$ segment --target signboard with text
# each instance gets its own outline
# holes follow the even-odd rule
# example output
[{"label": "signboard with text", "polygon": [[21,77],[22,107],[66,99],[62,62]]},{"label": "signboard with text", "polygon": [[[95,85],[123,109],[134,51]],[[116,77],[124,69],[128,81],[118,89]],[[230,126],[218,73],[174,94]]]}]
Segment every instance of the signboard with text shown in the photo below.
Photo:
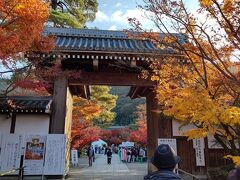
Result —
[{"label": "signboard with text", "polygon": [[173,149],[176,153],[177,155],[177,146],[176,139],[168,138],[159,138],[158,141],[158,146],[161,144],[167,144],[171,147],[173,148]]},{"label": "signboard with text", "polygon": [[[66,144],[66,135],[62,134],[37,135],[30,135],[4,134],[0,134],[0,172],[5,172],[10,170],[19,168],[20,164],[21,156],[22,154],[24,156],[23,165],[26,166],[24,170],[24,175],[64,175],[65,171]],[[15,172],[10,174],[18,174],[18,171]]]},{"label": "signboard with text", "polygon": [[71,150],[71,162],[73,166],[77,166],[78,164],[78,154],[77,150]]},{"label": "signboard with text", "polygon": [[[0,140],[1,138],[1,143],[0,148],[1,146],[0,163],[0,172],[5,172],[14,169],[19,168],[20,164],[21,155],[21,151],[23,144],[23,135],[13,134],[2,134]],[[16,174],[19,172],[17,171],[12,174]]]},{"label": "signboard with text", "polygon": [[63,134],[50,134],[47,136],[46,151],[45,161],[44,170],[44,175],[64,175],[65,167],[65,159],[66,141],[66,136]]},{"label": "signboard with text", "polygon": [[205,147],[204,138],[199,138],[197,139],[193,139],[193,148],[195,149],[196,165],[197,166],[205,166],[205,158],[204,149]]}]

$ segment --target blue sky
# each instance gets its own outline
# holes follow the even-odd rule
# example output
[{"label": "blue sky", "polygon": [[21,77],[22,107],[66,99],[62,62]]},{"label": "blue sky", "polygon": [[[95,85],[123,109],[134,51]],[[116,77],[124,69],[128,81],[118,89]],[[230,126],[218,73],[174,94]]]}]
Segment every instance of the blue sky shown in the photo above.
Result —
[{"label": "blue sky", "polygon": [[[97,27],[98,29],[111,30],[120,30],[130,28],[130,27],[127,20],[129,17],[134,17],[138,19],[141,19],[143,23],[142,24],[149,29],[154,29],[154,27],[150,21],[145,18],[144,17],[144,12],[142,12],[138,7],[137,9],[137,4],[141,4],[143,0],[99,0],[99,7],[98,12],[96,16],[96,20],[93,22],[87,24],[88,27],[91,28]],[[198,8],[198,1],[196,0],[185,0],[187,6],[189,10],[194,11]]]}]

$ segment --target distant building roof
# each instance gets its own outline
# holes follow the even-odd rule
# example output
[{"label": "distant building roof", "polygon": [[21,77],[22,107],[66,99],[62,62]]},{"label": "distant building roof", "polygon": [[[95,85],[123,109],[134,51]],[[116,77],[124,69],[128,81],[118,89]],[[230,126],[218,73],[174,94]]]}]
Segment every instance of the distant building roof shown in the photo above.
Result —
[{"label": "distant building roof", "polygon": [[51,96],[8,96],[6,97],[0,97],[0,113],[10,112],[29,113],[50,113],[51,108],[52,98]]},{"label": "distant building roof", "polygon": [[[160,54],[165,53],[173,53],[172,49],[161,49],[156,46],[151,40],[145,39],[129,38],[127,34],[123,31],[98,30],[94,29],[84,29],[62,28],[46,27],[44,31],[44,35],[52,35],[56,37],[56,44],[55,51],[64,51],[93,52],[112,52],[119,53],[123,52],[128,53],[156,53]],[[173,34],[183,42],[186,41],[186,37],[181,34]],[[160,36],[164,36],[163,34],[159,34]]]}]

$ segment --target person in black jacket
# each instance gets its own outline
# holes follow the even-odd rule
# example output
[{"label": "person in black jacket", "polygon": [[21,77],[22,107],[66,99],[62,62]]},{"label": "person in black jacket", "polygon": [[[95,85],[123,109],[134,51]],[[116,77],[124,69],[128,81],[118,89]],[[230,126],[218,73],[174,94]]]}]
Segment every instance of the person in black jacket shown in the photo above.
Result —
[{"label": "person in black jacket", "polygon": [[110,164],[111,164],[112,152],[110,148],[108,149],[106,155],[107,153],[107,163]]},{"label": "person in black jacket", "polygon": [[154,172],[151,174],[144,177],[144,180],[168,180],[166,179],[175,180],[181,180],[181,177],[174,173],[174,169],[175,169],[177,163],[179,163],[180,159],[180,157],[176,155],[175,151],[168,145],[166,144],[160,144],[156,149],[153,157],[151,160],[152,164],[157,167],[158,171]]},{"label": "person in black jacket", "polygon": [[94,162],[94,160],[95,156],[94,151],[92,146],[90,146],[87,151],[87,155],[89,159],[89,166],[92,166],[92,162]]}]

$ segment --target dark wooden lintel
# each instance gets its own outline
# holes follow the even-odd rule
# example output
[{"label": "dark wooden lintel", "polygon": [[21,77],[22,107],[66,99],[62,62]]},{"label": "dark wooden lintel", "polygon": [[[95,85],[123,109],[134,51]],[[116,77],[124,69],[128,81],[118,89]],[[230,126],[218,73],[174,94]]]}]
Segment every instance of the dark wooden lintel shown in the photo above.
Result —
[{"label": "dark wooden lintel", "polygon": [[139,74],[135,73],[129,73],[123,72],[125,73],[117,72],[118,73],[112,72],[89,72],[81,71],[79,77],[69,79],[69,85],[104,85],[123,86],[154,86],[155,84],[156,83],[150,80],[147,80],[139,78]]}]

